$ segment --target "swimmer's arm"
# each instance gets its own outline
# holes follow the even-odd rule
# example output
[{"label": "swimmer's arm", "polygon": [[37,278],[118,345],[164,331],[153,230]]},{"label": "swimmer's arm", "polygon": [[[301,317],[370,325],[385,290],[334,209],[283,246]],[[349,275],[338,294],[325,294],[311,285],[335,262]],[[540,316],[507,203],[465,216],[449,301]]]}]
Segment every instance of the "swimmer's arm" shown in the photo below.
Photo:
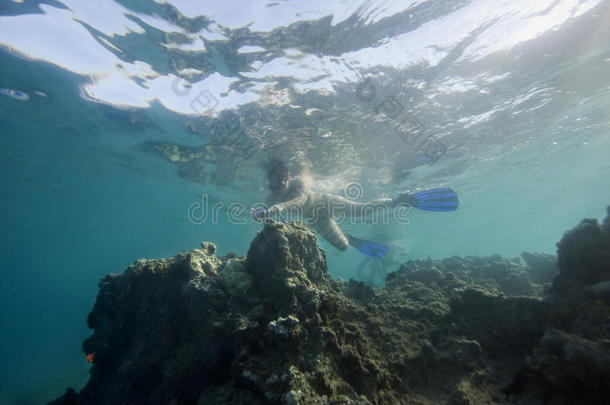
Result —
[{"label": "swimmer's arm", "polygon": [[297,212],[302,213],[303,207],[306,202],[308,197],[307,195],[303,195],[292,200],[272,205],[268,211],[268,215],[272,217],[279,216],[287,212]]}]

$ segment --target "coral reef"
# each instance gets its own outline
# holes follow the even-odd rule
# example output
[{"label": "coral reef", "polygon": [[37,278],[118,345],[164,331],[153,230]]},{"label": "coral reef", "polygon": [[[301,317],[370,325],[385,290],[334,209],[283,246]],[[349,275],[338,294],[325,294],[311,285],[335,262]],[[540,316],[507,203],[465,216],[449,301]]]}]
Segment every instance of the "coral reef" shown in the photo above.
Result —
[{"label": "coral reef", "polygon": [[607,403],[610,392],[610,301],[610,208],[608,206],[608,215],[601,227],[596,219],[585,219],[576,227],[566,233],[558,244],[558,262],[559,272],[553,283],[547,321],[548,329],[538,345],[514,379],[509,392],[519,394],[523,399],[521,403],[532,403],[534,398],[546,403],[561,404],[586,403],[596,404]]},{"label": "coral reef", "polygon": [[378,289],[356,281],[331,280],[327,273],[325,252],[318,248],[315,235],[302,223],[268,222],[253,241],[246,257],[217,257],[215,244],[203,242],[201,248],[164,260],[138,260],[121,275],[109,275],[101,280],[99,295],[87,321],[95,333],[82,344],[86,355],[94,352],[90,380],[79,393],[71,389],[51,404],[440,404],[472,404],[505,403],[538,404],[601,403],[610,394],[606,383],[610,375],[610,244],[609,219],[601,226],[589,219],[565,235],[558,245],[559,271],[546,299],[542,295],[553,265],[553,256],[523,254],[528,266],[499,256],[410,261],[387,277],[386,288]]},{"label": "coral reef", "polygon": [[556,256],[542,253],[535,253],[523,252],[521,255],[528,266],[527,269],[529,279],[535,283],[541,284],[552,283],[559,270]]}]

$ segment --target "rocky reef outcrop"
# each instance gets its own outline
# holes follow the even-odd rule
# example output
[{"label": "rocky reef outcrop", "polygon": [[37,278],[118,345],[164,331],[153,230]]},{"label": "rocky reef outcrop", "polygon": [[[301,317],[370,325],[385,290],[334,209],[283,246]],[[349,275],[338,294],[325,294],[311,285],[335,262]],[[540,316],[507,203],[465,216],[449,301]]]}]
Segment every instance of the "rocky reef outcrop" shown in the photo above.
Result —
[{"label": "rocky reef outcrop", "polygon": [[610,304],[610,207],[608,207],[608,215],[601,226],[596,219],[585,219],[576,227],[566,233],[558,244],[558,262],[559,272],[552,285],[547,321],[547,329],[539,344],[528,357],[525,364],[517,374],[509,391],[520,395],[523,404],[530,403],[535,399],[554,404],[607,404],[610,397]]},{"label": "rocky reef outcrop", "polygon": [[610,267],[610,219],[601,225],[590,219],[566,234],[558,246],[559,272],[551,286],[549,275],[555,272],[553,256],[523,254],[526,266],[517,259],[507,260],[499,256],[454,258],[408,262],[387,277],[386,288],[377,289],[360,282],[333,280],[327,274],[326,255],[317,245],[315,235],[302,223],[268,222],[253,241],[246,257],[216,255],[216,245],[203,242],[201,248],[169,259],[137,261],[122,274],[103,277],[95,306],[86,321],[94,332],[82,346],[93,363],[88,384],[78,392],[70,389],[52,404],[472,404],[507,403],[536,404],[602,403],[609,395],[610,359]]}]

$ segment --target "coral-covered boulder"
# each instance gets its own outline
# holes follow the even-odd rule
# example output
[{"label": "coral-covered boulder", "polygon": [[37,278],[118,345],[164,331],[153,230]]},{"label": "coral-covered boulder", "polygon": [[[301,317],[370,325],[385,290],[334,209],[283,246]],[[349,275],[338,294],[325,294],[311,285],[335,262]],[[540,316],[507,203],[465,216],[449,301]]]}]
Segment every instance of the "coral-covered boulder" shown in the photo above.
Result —
[{"label": "coral-covered boulder", "polygon": [[541,340],[539,345],[528,359],[525,367],[515,377],[511,389],[521,393],[520,397],[523,403],[592,404],[606,404],[610,394],[610,344],[610,340],[593,341],[555,329],[548,331]]},{"label": "coral-covered boulder", "polygon": [[530,281],[534,283],[541,284],[552,283],[559,271],[557,264],[557,258],[553,255],[542,253],[537,253],[523,252],[521,255],[528,266],[526,270],[528,274]]},{"label": "coral-covered boulder", "polygon": [[601,227],[596,220],[586,219],[573,229],[567,232],[558,244],[558,261],[560,271],[552,286],[553,299],[549,304],[547,327],[544,335],[508,388],[506,392],[520,399],[521,403],[594,404],[607,403],[610,396],[608,382],[610,378],[610,241],[609,216]]},{"label": "coral-covered boulder", "polygon": [[558,262],[560,271],[553,284],[552,288],[555,304],[550,314],[554,327],[591,339],[610,338],[610,274],[610,229],[608,229],[609,218],[605,218],[603,227],[599,225],[598,221],[593,219],[585,219],[575,228],[565,233],[562,239],[558,244]]},{"label": "coral-covered boulder", "polygon": [[263,230],[259,232],[251,244],[247,257],[246,265],[253,278],[254,287],[260,295],[268,298],[275,306],[281,316],[285,316],[291,313],[306,313],[308,317],[315,313],[320,303],[320,297],[323,293],[320,288],[330,288],[330,279],[327,273],[326,253],[318,247],[315,234],[301,222],[288,224],[280,222],[270,221],[265,226]]},{"label": "coral-covered boulder", "polygon": [[596,219],[585,219],[575,228],[565,233],[562,239],[558,244],[558,264],[560,271],[555,281],[554,288],[561,293],[575,284],[584,285],[592,285],[601,281],[610,280],[610,230],[607,225],[610,221],[607,217],[604,222],[604,226],[600,226]]},{"label": "coral-covered boulder", "polygon": [[458,331],[470,339],[474,339],[481,344],[485,351],[491,358],[526,356],[537,344],[544,332],[546,324],[547,304],[538,299],[526,297],[507,297],[492,295],[484,290],[477,288],[471,288],[456,293],[450,301],[451,310],[450,317],[450,323],[455,325]]}]

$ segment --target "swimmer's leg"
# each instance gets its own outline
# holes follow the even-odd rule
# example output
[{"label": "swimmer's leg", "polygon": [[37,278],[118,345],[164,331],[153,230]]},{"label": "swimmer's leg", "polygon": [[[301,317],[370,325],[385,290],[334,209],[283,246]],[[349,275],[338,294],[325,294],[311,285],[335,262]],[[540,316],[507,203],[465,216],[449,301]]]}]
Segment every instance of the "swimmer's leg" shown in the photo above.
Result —
[{"label": "swimmer's leg", "polygon": [[344,251],[348,248],[350,244],[347,238],[333,219],[325,216],[318,216],[312,224],[314,230],[328,242],[340,251]]}]

